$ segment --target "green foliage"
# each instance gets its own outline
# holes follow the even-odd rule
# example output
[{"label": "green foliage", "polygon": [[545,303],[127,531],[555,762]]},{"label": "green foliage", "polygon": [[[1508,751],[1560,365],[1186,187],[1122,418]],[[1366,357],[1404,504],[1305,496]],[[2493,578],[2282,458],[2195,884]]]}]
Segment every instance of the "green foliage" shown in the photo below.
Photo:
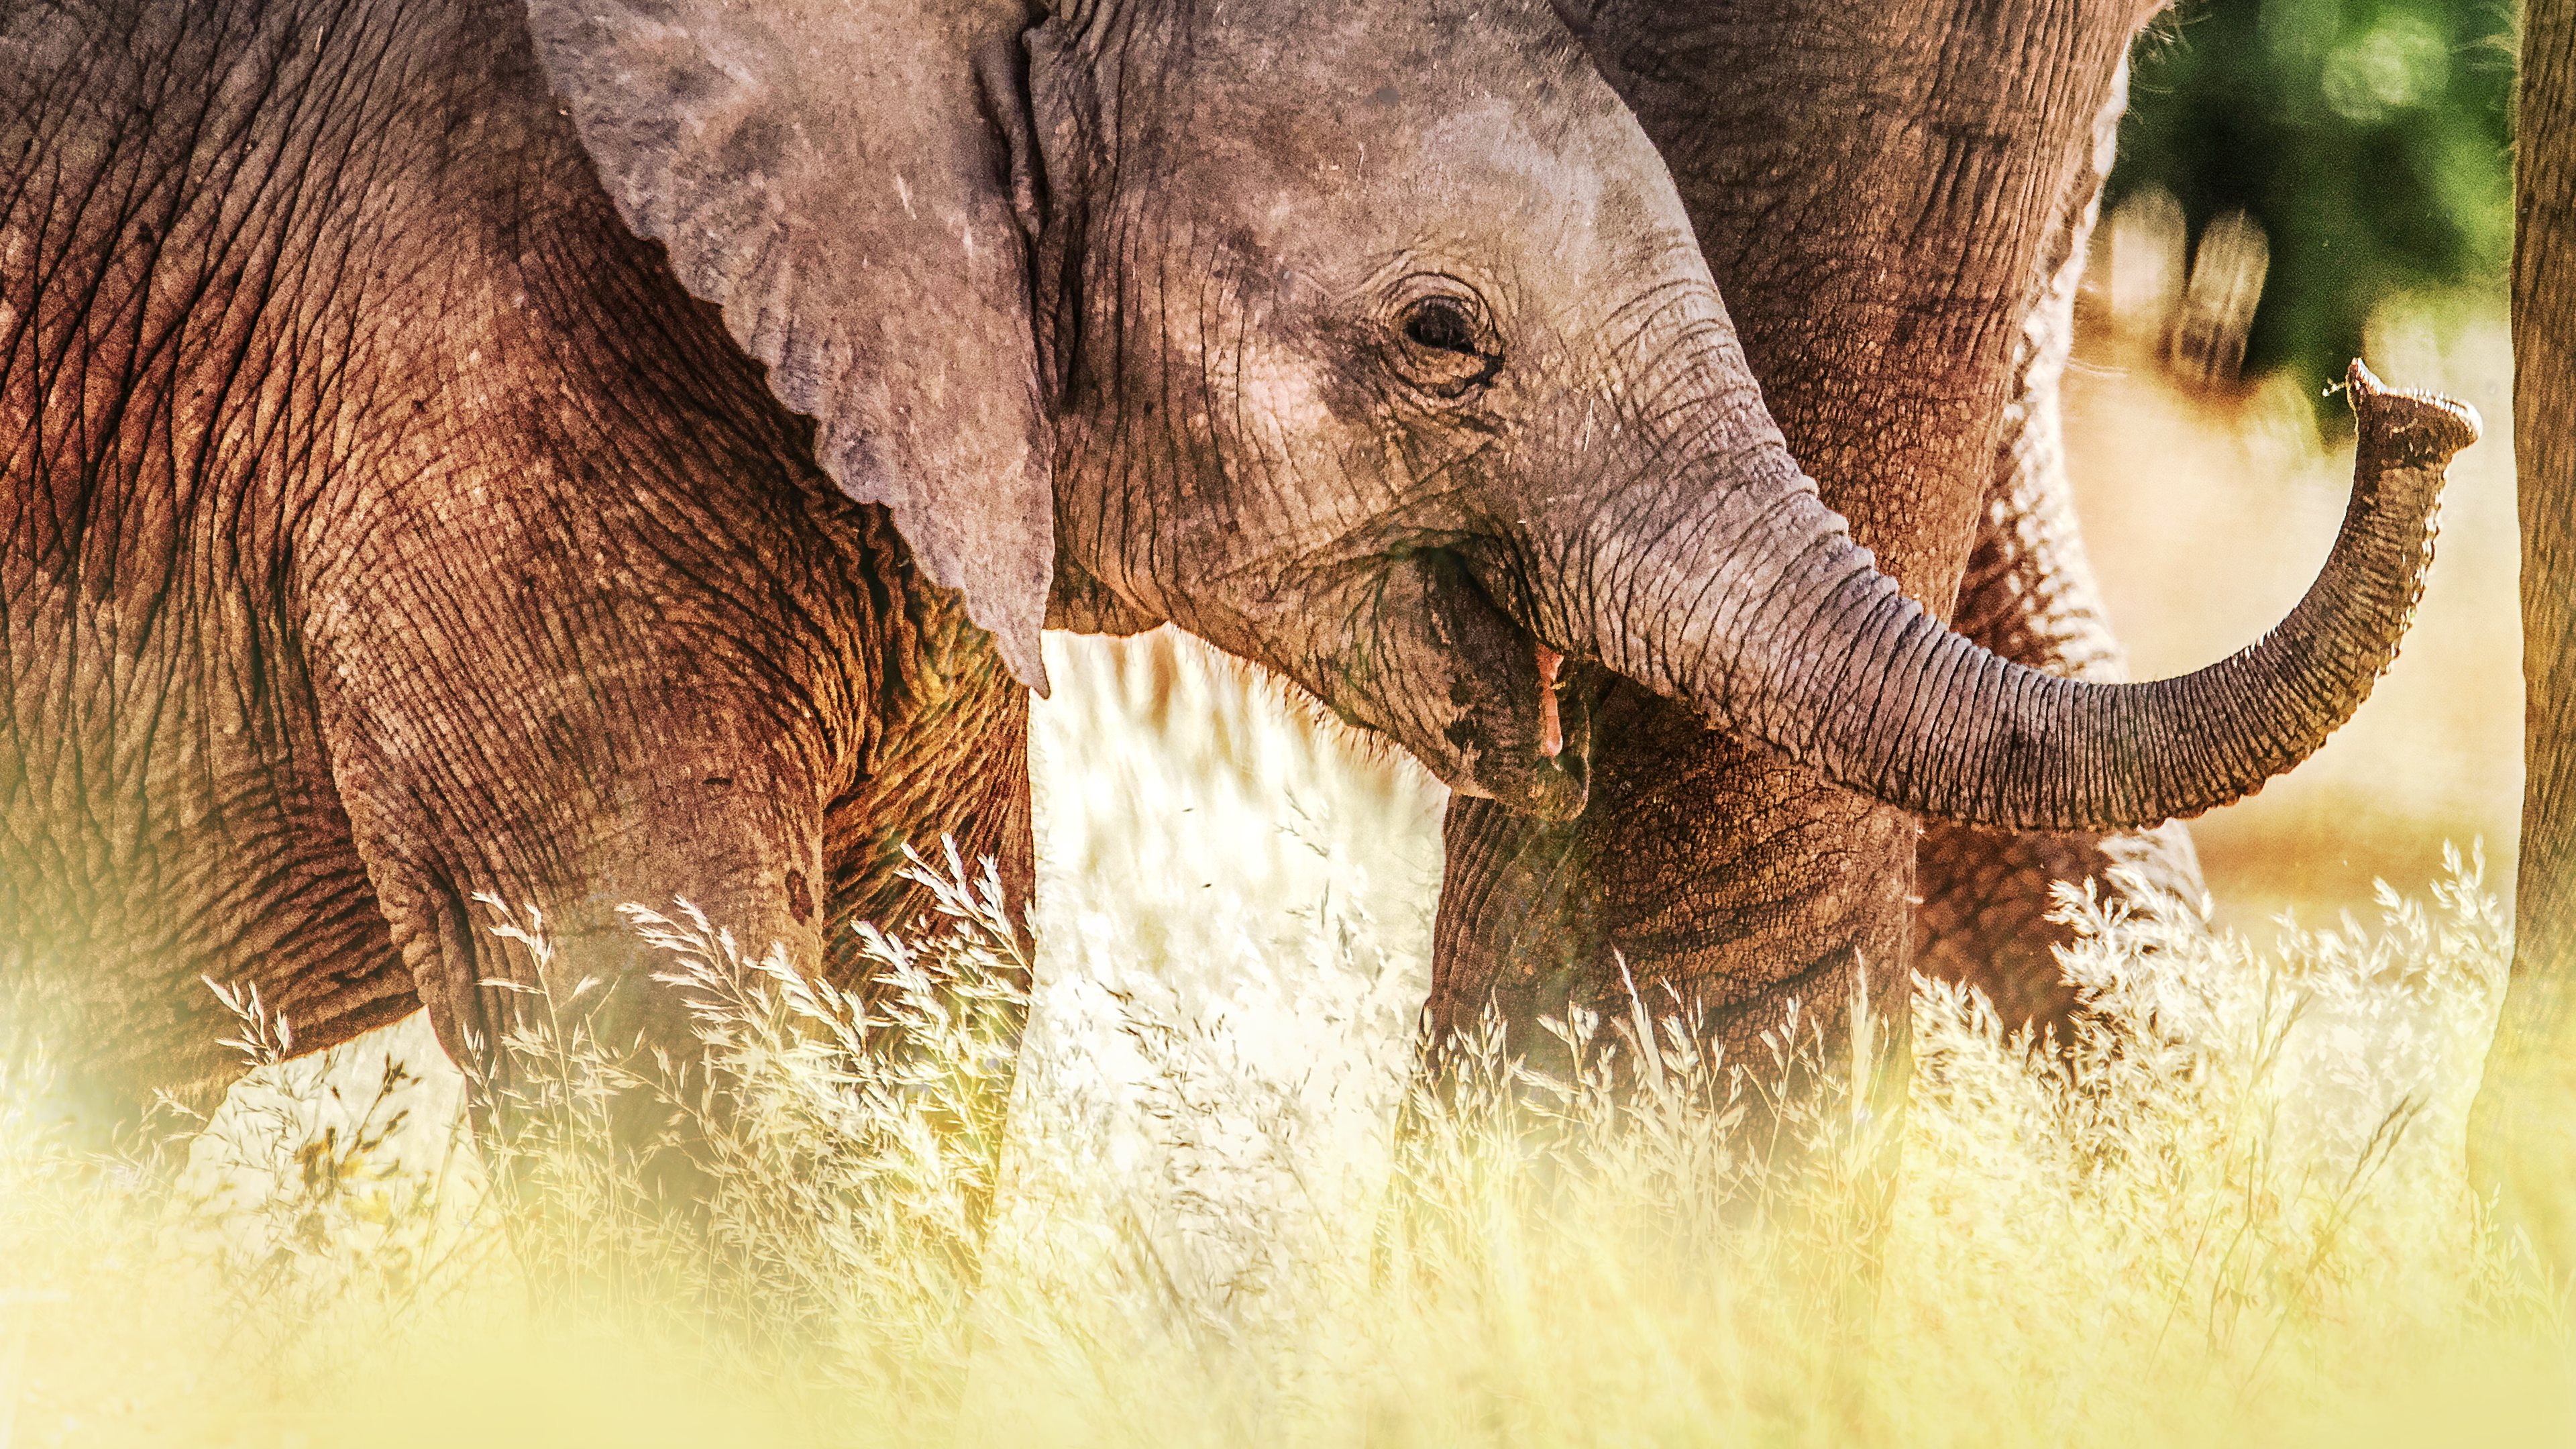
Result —
[{"label": "green foliage", "polygon": [[2251,331],[2243,370],[2249,378],[2285,365],[2301,383],[2323,386],[2360,354],[2371,309],[2393,293],[2498,289],[2510,254],[2510,115],[2516,48],[2512,0],[2185,0],[2175,17],[2159,23],[2133,60],[2130,106],[2106,200],[2110,205],[2150,185],[2161,186],[2180,201],[2193,239],[2218,219],[2241,208],[2268,234],[2271,271]]}]

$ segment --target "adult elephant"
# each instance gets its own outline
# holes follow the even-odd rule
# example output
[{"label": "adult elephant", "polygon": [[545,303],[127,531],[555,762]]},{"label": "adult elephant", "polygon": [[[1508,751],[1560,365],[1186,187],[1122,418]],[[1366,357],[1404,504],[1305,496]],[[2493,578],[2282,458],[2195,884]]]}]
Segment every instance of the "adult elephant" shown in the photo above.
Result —
[{"label": "adult elephant", "polygon": [[1274,669],[1413,752],[1460,793],[1547,820],[1575,816],[1592,793],[1593,696],[1677,699],[1780,762],[1901,810],[2020,828],[2085,830],[2166,819],[2234,798],[2313,749],[2391,655],[2419,580],[2442,457],[2466,435],[2453,409],[2359,383],[2365,465],[2346,530],[2312,594],[2264,644],[2188,679],[2119,687],[2040,676],[1949,632],[1873,564],[1783,445],[1654,145],[1546,5],[1279,4],[849,5],[342,0],[57,0],[0,15],[0,413],[6,436],[7,831],[0,917],[16,1005],[66,1024],[64,1066],[100,1121],[225,1072],[197,976],[253,981],[314,1049],[424,1004],[451,1053],[487,1049],[518,998],[492,983],[526,968],[475,929],[473,892],[550,903],[564,979],[604,978],[606,1030],[684,1034],[613,907],[685,891],[744,935],[850,971],[840,921],[912,915],[892,847],[941,829],[1030,881],[1024,684],[1042,687],[1038,627],[1177,624]]}]

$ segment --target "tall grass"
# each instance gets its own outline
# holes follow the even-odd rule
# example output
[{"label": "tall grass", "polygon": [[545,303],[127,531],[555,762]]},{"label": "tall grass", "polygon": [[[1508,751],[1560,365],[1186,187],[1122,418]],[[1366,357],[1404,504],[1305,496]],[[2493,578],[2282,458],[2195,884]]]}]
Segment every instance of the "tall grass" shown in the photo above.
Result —
[{"label": "tall grass", "polygon": [[[2016,1041],[1975,999],[1923,984],[1905,1023],[1914,1089],[1901,1117],[1872,1110],[1864,1053],[1800,1027],[1747,1061],[1714,1061],[1644,1008],[1558,1021],[1583,1066],[1567,1080],[1533,1079],[1491,1033],[1419,1080],[1408,1026],[1425,986],[1439,796],[1401,758],[1350,753],[1273,689],[1168,638],[1049,648],[1059,694],[1036,719],[1042,882],[1032,1008],[1006,1121],[994,1113],[1022,968],[987,871],[942,855],[920,865],[946,909],[926,937],[865,942],[897,989],[869,1012],[670,901],[632,917],[699,1012],[705,1052],[660,1064],[586,1034],[582,983],[534,1000],[506,1049],[513,1133],[478,1143],[463,1123],[464,1084],[424,1034],[290,1061],[292,1029],[247,992],[228,996],[252,1078],[211,1122],[110,1160],[78,1157],[36,1130],[29,1079],[0,1080],[0,1444],[896,1444],[2215,1443],[2556,1434],[2569,1427],[2555,1298],[2479,1218],[2461,1177],[2461,1126],[2509,943],[2473,857],[2415,905],[2385,894],[2378,925],[2242,939],[2211,928],[2208,905],[2101,890],[2063,900],[2095,1018],[2073,1043]],[[700,1212],[669,1211],[645,1151],[603,1129],[638,1098],[694,1143]],[[542,915],[495,900],[484,923],[515,951],[549,951]]]},{"label": "tall grass", "polygon": [[[1797,1029],[1753,1063],[1709,1060],[1684,1026],[1644,1011],[1555,1022],[1583,1065],[1566,1081],[1531,1075],[1496,1033],[1453,1053],[1354,1164],[1300,1085],[1247,1070],[1231,1033],[1126,1000],[1120,1049],[1146,1064],[1146,1142],[1109,1141],[1076,1051],[1024,1079],[995,1182],[989,1076],[1006,1070],[1017,955],[993,879],[954,860],[915,865],[947,913],[926,940],[868,939],[895,992],[874,1014],[681,907],[633,916],[697,1007],[712,1069],[641,1066],[544,1010],[508,1042],[520,1124],[489,1173],[462,1142],[433,1161],[389,1160],[399,1114],[424,1088],[397,1064],[358,1095],[293,1082],[184,1170],[76,1158],[12,1121],[0,1183],[0,1444],[545,1442],[698,1443],[2183,1443],[2394,1436],[2427,1425],[2564,1433],[2564,1383],[2550,1298],[2479,1219],[2459,1177],[2460,1119],[2508,942],[2474,863],[2456,860],[2428,906],[2388,899],[2380,929],[2290,934],[2272,951],[2208,930],[2200,903],[2116,893],[2064,897],[2094,1018],[2067,1044],[2008,1036],[1978,998],[1926,983],[1912,1011],[1913,1099],[1899,1120],[1871,1112],[1863,1050]],[[599,1130],[623,1093],[657,1094],[709,1164],[703,1218],[666,1214]],[[1318,915],[1303,950],[1347,956],[1370,945],[1349,919]],[[274,1058],[285,1030],[244,995],[242,1049]],[[542,920],[492,907],[492,927],[543,953]],[[1822,1067],[1821,1083],[1782,1103],[1779,1083]]]}]

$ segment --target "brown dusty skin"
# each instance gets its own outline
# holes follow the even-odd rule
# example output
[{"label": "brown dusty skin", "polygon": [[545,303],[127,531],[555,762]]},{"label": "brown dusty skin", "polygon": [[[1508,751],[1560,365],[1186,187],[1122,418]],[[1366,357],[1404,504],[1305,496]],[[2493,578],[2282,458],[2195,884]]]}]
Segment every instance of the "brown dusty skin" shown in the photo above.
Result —
[{"label": "brown dusty skin", "polygon": [[894,875],[896,844],[954,831],[967,853],[998,855],[1016,905],[1031,882],[1023,691],[951,595],[926,583],[883,509],[852,504],[814,467],[811,426],[778,407],[759,372],[615,215],[536,66],[517,9],[460,3],[402,7],[245,6],[0,12],[0,304],[0,457],[8,487],[0,582],[10,693],[0,735],[0,975],[11,1025],[51,1039],[69,1115],[102,1133],[163,1087],[204,1096],[240,1069],[203,978],[253,984],[311,1051],[424,1006],[460,1061],[491,1042],[520,999],[482,983],[527,975],[471,895],[544,908],[561,949],[557,990],[600,977],[608,1038],[691,1043],[615,906],[687,895],[742,936],[855,969],[840,920],[903,920],[924,907]]}]

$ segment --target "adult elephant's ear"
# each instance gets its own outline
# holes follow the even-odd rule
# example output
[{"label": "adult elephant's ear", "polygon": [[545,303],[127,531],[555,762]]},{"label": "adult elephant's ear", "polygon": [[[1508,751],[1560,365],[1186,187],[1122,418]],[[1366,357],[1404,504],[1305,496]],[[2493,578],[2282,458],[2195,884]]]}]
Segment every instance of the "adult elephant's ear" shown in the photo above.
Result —
[{"label": "adult elephant's ear", "polygon": [[733,338],[769,369],[771,389],[786,406],[818,420],[818,460],[851,497],[885,504],[930,577],[958,589],[1020,679],[1045,692],[1040,640],[1053,557],[1051,470],[1031,323],[1025,225],[1034,209],[1018,43],[1028,13],[1014,0],[529,0],[537,50],[627,225],[664,245],[680,282],[720,308]]}]

